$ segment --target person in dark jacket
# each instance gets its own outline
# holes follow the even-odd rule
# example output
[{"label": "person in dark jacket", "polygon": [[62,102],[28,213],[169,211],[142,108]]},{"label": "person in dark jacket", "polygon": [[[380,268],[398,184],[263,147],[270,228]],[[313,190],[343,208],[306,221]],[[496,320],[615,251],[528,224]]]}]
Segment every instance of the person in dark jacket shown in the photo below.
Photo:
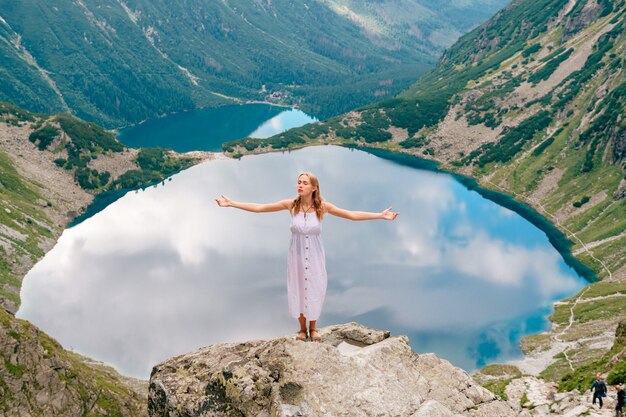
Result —
[{"label": "person in dark jacket", "polygon": [[617,385],[619,386],[616,386],[617,394],[616,415],[616,417],[622,417],[623,409],[622,411],[625,401],[626,397],[626,393],[622,387],[622,386]]},{"label": "person in dark jacket", "polygon": [[599,402],[599,407],[602,408],[603,404],[602,397],[606,397],[607,387],[605,381],[601,377],[600,373],[596,373],[596,378],[593,382],[590,389],[593,393],[593,397],[592,404],[596,403],[597,398]]}]

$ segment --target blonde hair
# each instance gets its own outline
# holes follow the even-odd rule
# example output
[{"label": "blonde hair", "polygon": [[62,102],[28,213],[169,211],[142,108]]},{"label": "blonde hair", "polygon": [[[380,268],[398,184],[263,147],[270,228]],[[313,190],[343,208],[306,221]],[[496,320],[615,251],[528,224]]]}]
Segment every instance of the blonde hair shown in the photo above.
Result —
[{"label": "blonde hair", "polygon": [[[314,188],[312,195],[313,206],[316,214],[319,220],[321,221],[323,217],[324,213],[323,202],[321,195],[318,178],[312,173],[308,172],[303,172],[298,175],[298,179],[302,176],[306,175],[309,179],[311,184]],[[301,211],[302,207],[301,197],[300,195],[294,199],[292,204],[292,208],[293,216],[297,214]]]}]

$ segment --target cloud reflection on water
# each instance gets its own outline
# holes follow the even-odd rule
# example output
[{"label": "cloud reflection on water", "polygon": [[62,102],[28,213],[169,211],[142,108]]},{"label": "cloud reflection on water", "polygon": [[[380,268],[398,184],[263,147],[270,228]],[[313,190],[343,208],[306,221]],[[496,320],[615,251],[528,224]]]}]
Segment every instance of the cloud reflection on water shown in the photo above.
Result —
[{"label": "cloud reflection on water", "polygon": [[266,121],[258,127],[251,133],[248,136],[252,138],[267,138],[295,127],[299,127],[309,123],[316,122],[316,119],[297,109],[290,109],[284,111],[277,115]]},{"label": "cloud reflection on water", "polygon": [[396,222],[352,222],[328,216],[323,225],[329,275],[329,289],[320,325],[356,320],[364,324],[392,329],[392,334],[409,334],[415,351],[434,351],[469,370],[488,361],[509,359],[518,354],[517,341],[521,335],[542,330],[551,301],[580,289],[585,283],[566,267],[543,233],[523,219],[469,191],[447,176],[401,166],[365,153],[333,147],[307,149],[287,154],[271,154],[235,160],[211,161],[182,172],[164,184],[129,194],[79,226],[65,231],[55,248],[30,272],[24,282],[20,315],[59,339],[64,346],[112,364],[125,373],[146,378],[152,366],[163,359],[212,343],[272,337],[292,333],[298,324],[288,316],[286,293],[286,257],[289,238],[289,214],[285,212],[258,215],[216,206],[212,199],[222,193],[235,200],[268,202],[294,196],[296,174],[309,169],[320,177],[322,195],[335,204],[348,209],[379,211],[391,205],[402,213]]}]

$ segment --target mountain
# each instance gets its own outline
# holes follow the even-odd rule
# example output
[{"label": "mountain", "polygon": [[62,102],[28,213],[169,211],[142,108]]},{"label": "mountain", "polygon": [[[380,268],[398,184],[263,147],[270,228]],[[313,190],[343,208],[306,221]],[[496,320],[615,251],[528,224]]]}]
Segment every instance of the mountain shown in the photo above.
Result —
[{"label": "mountain", "polygon": [[436,51],[440,53],[450,46],[462,35],[468,32],[476,26],[477,22],[483,22],[508,3],[498,0],[469,0],[463,1],[433,0],[398,0],[394,1],[368,0],[320,0],[337,13],[347,17],[363,28],[366,32],[374,34],[384,34],[410,48],[418,48],[427,52]]},{"label": "mountain", "polygon": [[465,2],[410,0],[311,1],[306,3],[287,0],[170,1],[120,0],[63,0],[53,3],[39,0],[0,3],[0,101],[8,101],[35,112],[69,112],[85,120],[96,121],[107,127],[117,127],[173,112],[250,100],[270,100],[299,106],[319,116],[327,117],[401,91],[433,64],[436,56],[463,31],[487,18],[505,4],[505,0],[477,0]]},{"label": "mountain", "polygon": [[572,256],[587,266],[577,268],[594,282],[578,294],[557,304],[551,317],[554,327],[551,333],[528,338],[526,353],[540,356],[546,352],[544,377],[559,382],[562,389],[585,389],[596,371],[611,372],[612,383],[626,381],[626,361],[613,358],[618,352],[610,350],[618,321],[626,316],[626,303],[622,296],[626,289],[626,77],[623,52],[626,47],[626,6],[624,1],[592,0],[519,0],[513,2],[487,22],[461,38],[443,54],[437,66],[408,89],[397,96],[322,122],[294,129],[266,140],[245,139],[224,144],[223,150],[233,156],[319,144],[338,144],[391,151],[380,155],[408,154],[438,162],[439,168],[476,179],[483,193],[499,199],[492,191],[507,194],[530,206],[558,227],[564,236],[550,238],[572,265],[577,265]]}]

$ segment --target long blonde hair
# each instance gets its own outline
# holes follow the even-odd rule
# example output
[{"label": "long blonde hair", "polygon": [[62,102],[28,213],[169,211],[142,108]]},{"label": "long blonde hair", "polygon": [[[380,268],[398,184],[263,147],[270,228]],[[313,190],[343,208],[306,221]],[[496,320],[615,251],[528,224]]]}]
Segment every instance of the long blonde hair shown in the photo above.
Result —
[{"label": "long blonde hair", "polygon": [[[321,195],[318,178],[312,173],[308,172],[303,172],[298,175],[298,179],[302,176],[306,175],[309,179],[311,184],[314,188],[312,195],[313,206],[315,210],[317,216],[320,221],[322,220],[324,214],[323,201]],[[302,207],[301,197],[299,194],[293,201],[292,205],[292,209],[293,215],[297,214],[301,211]]]}]

